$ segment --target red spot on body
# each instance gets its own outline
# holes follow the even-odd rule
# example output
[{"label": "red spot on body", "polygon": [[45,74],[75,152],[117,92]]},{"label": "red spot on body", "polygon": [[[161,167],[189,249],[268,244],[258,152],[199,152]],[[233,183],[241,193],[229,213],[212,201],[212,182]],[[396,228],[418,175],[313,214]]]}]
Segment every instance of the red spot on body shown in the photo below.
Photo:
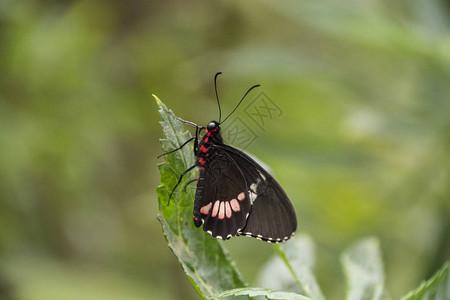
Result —
[{"label": "red spot on body", "polygon": [[204,153],[208,151],[208,148],[207,148],[202,145],[200,148],[200,150]]},{"label": "red spot on body", "polygon": [[194,214],[193,218],[197,221],[199,220],[195,217],[195,216]]},{"label": "red spot on body", "polygon": [[206,162],[201,156],[198,161],[201,165],[204,165]]},{"label": "red spot on body", "polygon": [[245,198],[245,194],[246,193],[242,192],[238,195],[237,199],[238,197],[238,200],[243,201]]},{"label": "red spot on body", "polygon": [[240,206],[237,200],[236,199],[232,199],[230,202],[231,207],[234,212],[240,211]]},{"label": "red spot on body", "polygon": [[198,168],[202,171],[204,171],[206,169],[203,167]]},{"label": "red spot on body", "polygon": [[204,143],[208,143],[209,138],[209,134],[208,134],[204,141]]},{"label": "red spot on body", "polygon": [[214,217],[216,217],[219,209],[220,202],[219,200],[215,200],[217,201],[215,202],[213,207],[212,214],[211,216]]}]

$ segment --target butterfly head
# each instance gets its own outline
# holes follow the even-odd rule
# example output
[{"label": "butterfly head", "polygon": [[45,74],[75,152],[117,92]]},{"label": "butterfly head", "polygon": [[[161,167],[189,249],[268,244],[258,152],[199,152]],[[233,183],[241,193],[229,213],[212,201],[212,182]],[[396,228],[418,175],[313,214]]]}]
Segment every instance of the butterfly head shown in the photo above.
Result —
[{"label": "butterfly head", "polygon": [[216,121],[211,121],[207,126],[206,128],[207,132],[220,132],[220,126],[218,122]]}]

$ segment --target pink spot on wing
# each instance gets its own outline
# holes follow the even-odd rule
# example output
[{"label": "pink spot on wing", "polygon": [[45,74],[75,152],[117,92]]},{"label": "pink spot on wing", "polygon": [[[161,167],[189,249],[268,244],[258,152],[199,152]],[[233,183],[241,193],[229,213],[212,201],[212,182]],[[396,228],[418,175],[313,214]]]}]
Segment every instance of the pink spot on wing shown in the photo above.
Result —
[{"label": "pink spot on wing", "polygon": [[224,219],[225,215],[225,208],[223,200],[221,203],[220,201],[220,207],[218,217],[220,219]]},{"label": "pink spot on wing", "polygon": [[227,200],[225,203],[226,212],[226,216],[227,218],[231,218],[232,214],[232,210],[231,209],[230,204]]},{"label": "pink spot on wing", "polygon": [[238,195],[237,199],[238,197],[238,200],[243,201],[245,198],[245,194],[246,193],[242,192]]},{"label": "pink spot on wing", "polygon": [[230,202],[231,207],[234,212],[240,211],[240,206],[237,200],[236,199],[232,199]]},{"label": "pink spot on wing", "polygon": [[210,213],[209,212],[212,206],[212,202],[210,202],[210,203],[202,207],[201,206],[200,213],[201,213],[206,215]]},{"label": "pink spot on wing", "polygon": [[212,211],[212,215],[210,216],[215,217],[216,217],[218,213],[220,201],[218,200],[216,200],[214,204],[213,210]]}]

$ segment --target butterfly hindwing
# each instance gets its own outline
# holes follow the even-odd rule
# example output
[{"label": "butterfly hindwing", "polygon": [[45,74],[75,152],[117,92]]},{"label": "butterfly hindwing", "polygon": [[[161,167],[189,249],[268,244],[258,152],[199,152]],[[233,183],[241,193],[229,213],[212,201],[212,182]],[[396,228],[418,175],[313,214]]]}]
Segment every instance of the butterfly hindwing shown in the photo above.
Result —
[{"label": "butterfly hindwing", "polygon": [[198,228],[203,222],[203,230],[208,232],[214,237],[225,239],[238,235],[246,224],[246,220],[250,212],[251,206],[245,176],[237,164],[222,150],[217,150],[212,153],[205,167],[201,172],[199,177],[194,205],[194,223]]},{"label": "butterfly hindwing", "polygon": [[295,211],[289,199],[284,191],[277,181],[262,167],[253,159],[241,151],[232,147],[225,145],[219,145],[231,159],[236,162],[243,174],[247,182],[249,198],[251,199],[252,205],[251,211],[245,226],[240,234],[251,236],[270,242],[280,242],[289,239],[294,233],[297,227],[297,221]]}]

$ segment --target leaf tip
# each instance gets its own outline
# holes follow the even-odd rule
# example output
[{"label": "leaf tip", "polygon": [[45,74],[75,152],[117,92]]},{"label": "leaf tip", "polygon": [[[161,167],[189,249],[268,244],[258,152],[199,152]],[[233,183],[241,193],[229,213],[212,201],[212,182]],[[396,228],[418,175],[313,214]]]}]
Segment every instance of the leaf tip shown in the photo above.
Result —
[{"label": "leaf tip", "polygon": [[161,100],[154,94],[152,94],[152,95],[155,99],[159,107],[160,106],[163,104]]}]

